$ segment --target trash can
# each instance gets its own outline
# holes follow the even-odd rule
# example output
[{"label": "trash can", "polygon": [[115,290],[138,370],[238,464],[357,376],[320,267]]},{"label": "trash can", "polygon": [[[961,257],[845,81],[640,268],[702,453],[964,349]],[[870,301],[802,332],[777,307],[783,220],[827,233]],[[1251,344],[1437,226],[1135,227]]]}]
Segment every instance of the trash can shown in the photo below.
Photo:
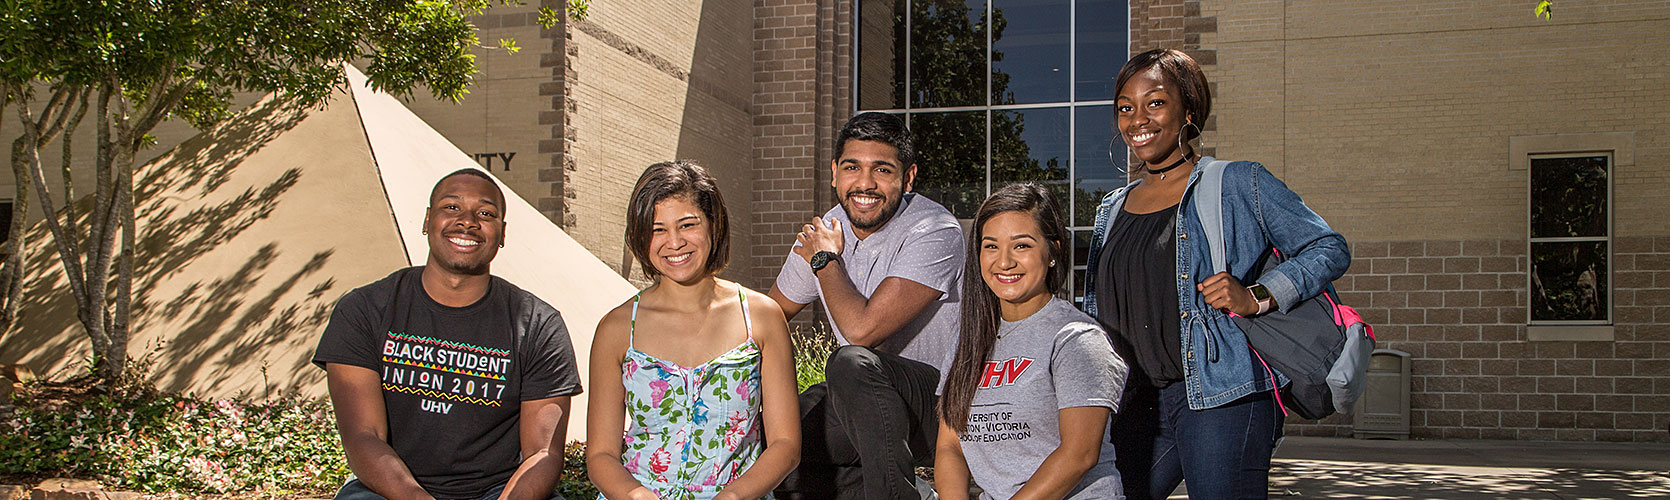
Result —
[{"label": "trash can", "polygon": [[1407,439],[1409,435],[1410,411],[1411,359],[1408,353],[1391,349],[1377,349],[1372,353],[1367,372],[1367,380],[1365,392],[1354,405],[1353,436],[1359,439]]}]

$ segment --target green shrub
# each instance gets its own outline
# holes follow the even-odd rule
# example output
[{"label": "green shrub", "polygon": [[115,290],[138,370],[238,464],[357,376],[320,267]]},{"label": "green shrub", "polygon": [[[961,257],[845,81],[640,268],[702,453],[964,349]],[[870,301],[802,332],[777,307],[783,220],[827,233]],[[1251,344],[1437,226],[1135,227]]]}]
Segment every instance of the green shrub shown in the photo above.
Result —
[{"label": "green shrub", "polygon": [[261,497],[333,490],[346,479],[347,468],[327,402],[289,399],[266,403],[250,403],[233,400],[205,401],[171,395],[118,393],[92,396],[78,403],[39,401],[26,394],[14,400],[18,407],[0,419],[0,472],[14,474],[43,474],[94,478],[113,488],[148,492],[251,493]]},{"label": "green shrub", "polygon": [[[142,391],[95,395],[76,401],[48,400],[27,391],[14,398],[15,408],[8,414],[0,414],[0,474],[39,475],[92,478],[114,489],[155,493],[224,494],[263,498],[300,495],[330,495],[350,475],[329,403],[323,400],[285,399],[264,403],[228,399],[213,401]],[[564,449],[565,471],[558,491],[571,500],[595,499],[597,491],[587,480],[581,443],[575,441]]]},{"label": "green shrub", "polygon": [[792,336],[794,340],[794,360],[798,391],[803,392],[809,387],[825,380],[825,369],[828,358],[837,345],[832,334],[827,331],[825,326],[820,323],[812,328],[806,329],[797,328]]},{"label": "green shrub", "polygon": [[557,491],[567,500],[591,500],[598,498],[599,492],[595,486],[589,482],[585,460],[585,443],[578,441],[571,441],[564,449],[564,467],[561,482]]}]

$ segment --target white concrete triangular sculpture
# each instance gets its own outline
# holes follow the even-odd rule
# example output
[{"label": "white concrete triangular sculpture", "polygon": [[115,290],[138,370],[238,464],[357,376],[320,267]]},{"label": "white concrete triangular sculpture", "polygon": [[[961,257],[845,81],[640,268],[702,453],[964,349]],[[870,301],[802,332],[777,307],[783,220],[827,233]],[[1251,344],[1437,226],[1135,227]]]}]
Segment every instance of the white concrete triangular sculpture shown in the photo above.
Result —
[{"label": "white concrete triangular sculpture", "polygon": [[[130,357],[151,360],[150,376],[161,389],[212,397],[325,396],[324,373],[308,362],[338,297],[404,266],[425,263],[428,250],[420,228],[430,189],[443,174],[479,165],[391,96],[371,90],[358,70],[346,66],[350,89],[333,97],[324,109],[302,110],[281,106],[270,95],[217,127],[194,136],[136,170],[136,270]],[[492,271],[549,302],[563,314],[584,377],[596,322],[636,289],[507,187],[507,242],[492,265]],[[22,363],[47,377],[65,378],[74,375],[91,353],[50,235],[39,221],[26,233],[24,290],[19,322],[0,338],[0,364]],[[572,406],[568,439],[584,439],[584,396]]]}]

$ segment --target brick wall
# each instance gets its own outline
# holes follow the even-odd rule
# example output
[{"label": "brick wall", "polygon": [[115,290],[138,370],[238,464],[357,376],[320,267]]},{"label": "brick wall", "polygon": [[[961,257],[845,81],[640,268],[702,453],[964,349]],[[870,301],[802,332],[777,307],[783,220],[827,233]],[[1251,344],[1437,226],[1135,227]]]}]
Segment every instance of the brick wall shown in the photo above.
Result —
[{"label": "brick wall", "polygon": [[[548,217],[555,217],[560,211],[551,210],[550,195],[553,189],[543,180],[549,177],[548,166],[561,161],[561,148],[551,148],[552,125],[542,125],[543,121],[561,121],[561,116],[554,116],[553,86],[560,86],[562,81],[547,54],[560,44],[561,29],[543,30],[537,24],[537,6],[526,5],[494,8],[470,18],[479,30],[477,36],[490,45],[496,45],[499,39],[513,39],[524,49],[514,53],[498,48],[477,48],[474,52],[479,72],[461,102],[438,101],[421,91],[405,103],[407,107],[499,179],[514,192],[539,208]],[[551,220],[561,223],[560,217]]]},{"label": "brick wall", "polygon": [[688,158],[702,164],[717,178],[731,214],[732,263],[725,275],[739,280],[746,276],[753,233],[749,227],[755,178],[748,143],[751,104],[747,89],[734,84],[752,74],[750,8],[731,2],[665,2],[646,0],[593,3],[587,19],[570,27],[566,58],[568,122],[563,139],[571,153],[562,182],[564,225],[569,234],[606,263],[619,269],[632,268],[628,276],[646,285],[623,241],[626,205],[636,179],[650,163]]},{"label": "brick wall", "polygon": [[1198,6],[1198,2],[1179,0],[1133,0],[1129,2],[1130,17],[1130,53],[1135,54],[1158,48],[1176,48],[1181,49],[1185,40],[1185,15],[1187,11],[1186,3]]},{"label": "brick wall", "polygon": [[850,108],[850,0],[755,0],[754,7],[753,160],[756,175],[753,229],[756,240],[752,250],[753,287],[769,288],[791,246],[798,227],[810,217],[822,213],[832,201],[826,193],[829,140]]},{"label": "brick wall", "polygon": [[[578,163],[573,151],[577,132],[572,119],[577,108],[571,97],[578,76],[571,61],[578,56],[578,47],[572,43],[574,26],[565,17],[554,27],[541,29],[541,38],[548,41],[548,49],[538,56],[540,67],[550,69],[550,79],[539,84],[538,95],[550,98],[549,105],[538,114],[538,125],[547,127],[548,137],[537,142],[537,153],[549,156],[548,160],[538,164],[537,181],[545,187],[527,195],[536,197],[532,202],[548,219],[562,227],[573,227],[573,215],[565,210],[571,197],[566,187]],[[565,3],[558,0],[541,0],[541,6],[558,10],[565,8]]]},{"label": "brick wall", "polygon": [[[1614,341],[1529,341],[1526,332],[1528,285],[1525,240],[1441,240],[1354,243],[1352,270],[1336,284],[1344,302],[1357,308],[1374,327],[1381,347],[1411,353],[1411,435],[1418,438],[1580,440],[1670,442],[1670,324],[1670,237],[1618,237],[1614,243]],[[1297,435],[1350,436],[1351,417],[1336,415],[1315,424],[1290,417],[1287,432]]]},{"label": "brick wall", "polygon": [[[1214,89],[1214,121],[1204,140],[1220,157],[1261,161],[1353,243],[1354,266],[1337,287],[1376,326],[1383,345],[1413,354],[1412,431],[1414,437],[1639,441],[1670,441],[1670,266],[1670,220],[1657,216],[1670,197],[1670,40],[1658,35],[1670,4],[1597,5],[1568,11],[1555,22],[1534,18],[1522,5],[1448,0],[1397,3],[1252,0],[1184,2],[1181,48],[1214,54],[1201,58]],[[1578,342],[1530,341],[1526,330],[1528,173],[1510,157],[1510,142],[1528,137],[1608,135],[1633,138],[1617,153],[1613,179],[1615,340]],[[1317,424],[1290,420],[1290,434],[1350,435],[1350,418],[1336,416]]]}]

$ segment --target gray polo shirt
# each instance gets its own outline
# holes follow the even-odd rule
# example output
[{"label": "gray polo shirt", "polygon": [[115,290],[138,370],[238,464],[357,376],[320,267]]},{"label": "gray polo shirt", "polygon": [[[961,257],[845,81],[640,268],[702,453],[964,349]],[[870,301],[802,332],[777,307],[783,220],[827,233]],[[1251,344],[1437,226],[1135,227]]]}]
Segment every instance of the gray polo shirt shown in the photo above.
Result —
[{"label": "gray polo shirt", "polygon": [[[958,220],[944,207],[923,196],[907,192],[898,212],[876,232],[861,241],[853,234],[849,217],[839,204],[823,216],[841,221],[845,241],[842,254],[842,267],[861,295],[869,298],[887,277],[900,277],[927,286],[943,294],[915,318],[884,340],[876,349],[934,366],[939,371],[942,382],[958,341],[960,282],[964,263],[963,234]],[[790,252],[775,284],[784,297],[805,305],[822,298],[821,288],[807,261]],[[832,318],[828,319],[840,345],[849,344]]]}]

